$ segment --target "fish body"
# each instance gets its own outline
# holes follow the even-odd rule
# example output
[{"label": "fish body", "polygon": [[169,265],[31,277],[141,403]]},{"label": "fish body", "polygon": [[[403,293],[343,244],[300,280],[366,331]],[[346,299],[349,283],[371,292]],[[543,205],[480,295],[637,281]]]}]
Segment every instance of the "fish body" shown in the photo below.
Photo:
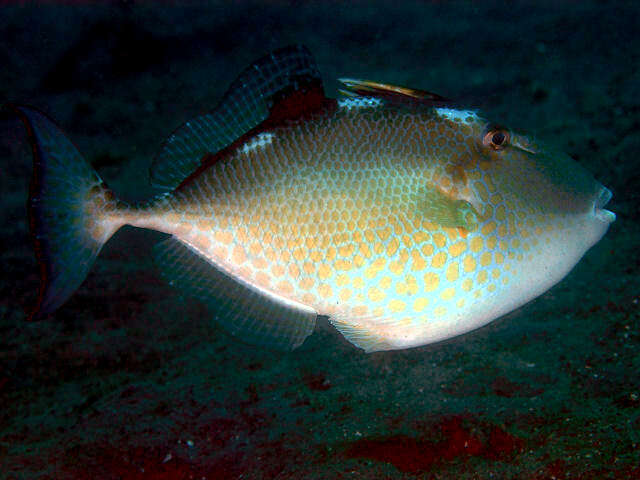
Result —
[{"label": "fish body", "polygon": [[[612,194],[572,159],[519,133],[491,124],[474,112],[455,108],[436,94],[364,81],[344,80],[347,96],[338,100],[325,98],[314,62],[304,47],[287,47],[260,60],[242,74],[213,113],[192,120],[173,133],[152,165],[152,180],[169,191],[136,208],[121,203],[85,163],[76,175],[80,197],[60,202],[56,209],[75,209],[76,238],[66,246],[80,243],[88,249],[83,262],[74,253],[52,253],[54,242],[69,240],[68,226],[54,220],[47,208],[47,172],[79,155],[39,113],[20,107],[37,147],[31,207],[37,251],[45,267],[37,315],[51,312],[78,286],[103,243],[123,224],[159,230],[173,236],[156,249],[156,260],[172,283],[205,302],[226,330],[246,341],[294,349],[312,332],[317,314],[324,315],[351,342],[367,351],[401,349],[435,342],[473,330],[531,300],[561,280],[591,246],[603,236],[615,216],[602,208]],[[75,282],[55,282],[65,275],[72,275]]]}]

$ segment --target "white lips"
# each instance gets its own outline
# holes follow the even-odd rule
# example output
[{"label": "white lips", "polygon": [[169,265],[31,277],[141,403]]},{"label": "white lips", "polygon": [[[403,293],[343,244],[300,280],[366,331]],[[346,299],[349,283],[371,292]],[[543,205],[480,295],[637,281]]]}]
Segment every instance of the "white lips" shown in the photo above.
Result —
[{"label": "white lips", "polygon": [[594,203],[594,214],[597,219],[603,222],[607,223],[611,223],[616,220],[616,215],[612,212],[600,207],[604,207],[608,203],[612,196],[612,194],[610,190],[603,186],[600,191]]},{"label": "white lips", "polygon": [[616,218],[616,214],[608,210],[604,209],[596,209],[595,211],[595,215],[597,219],[603,222],[608,223],[612,223]]}]

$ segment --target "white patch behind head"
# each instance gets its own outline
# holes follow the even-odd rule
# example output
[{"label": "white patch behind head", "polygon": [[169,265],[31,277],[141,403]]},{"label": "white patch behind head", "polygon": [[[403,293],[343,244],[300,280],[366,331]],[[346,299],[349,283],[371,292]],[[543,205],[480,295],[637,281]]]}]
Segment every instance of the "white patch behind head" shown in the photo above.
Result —
[{"label": "white patch behind head", "polygon": [[349,111],[353,109],[369,108],[373,108],[378,107],[382,104],[382,100],[377,98],[371,97],[361,97],[352,97],[340,99],[338,102],[338,107],[343,108]]},{"label": "white patch behind head", "polygon": [[240,148],[240,152],[247,154],[252,151],[262,148],[272,143],[275,136],[275,133],[261,133],[257,135],[253,138],[248,141]]},{"label": "white patch behind head", "polygon": [[477,120],[478,118],[477,114],[473,111],[469,110],[459,110],[447,108],[436,108],[435,112],[440,116],[455,122],[462,122],[468,124],[473,122]]}]

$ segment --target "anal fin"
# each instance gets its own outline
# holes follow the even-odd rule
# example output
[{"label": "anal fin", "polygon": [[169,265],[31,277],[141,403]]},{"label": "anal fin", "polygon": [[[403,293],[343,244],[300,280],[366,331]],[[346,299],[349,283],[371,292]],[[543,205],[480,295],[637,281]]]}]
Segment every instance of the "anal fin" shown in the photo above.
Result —
[{"label": "anal fin", "polygon": [[284,350],[292,350],[300,346],[313,331],[315,326],[317,313],[311,308],[270,295],[225,273],[194,248],[173,237],[154,246],[154,254],[156,261],[169,281],[187,295],[192,296],[206,304],[217,323],[233,336],[246,343]]}]

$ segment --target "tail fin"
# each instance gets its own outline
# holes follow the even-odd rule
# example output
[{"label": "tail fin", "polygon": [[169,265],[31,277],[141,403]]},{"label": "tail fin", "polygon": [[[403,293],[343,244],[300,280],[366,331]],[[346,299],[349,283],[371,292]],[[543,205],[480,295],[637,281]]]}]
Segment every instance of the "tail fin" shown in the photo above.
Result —
[{"label": "tail fin", "polygon": [[26,106],[10,106],[20,117],[27,128],[33,153],[33,175],[31,180],[28,207],[30,227],[40,271],[40,285],[37,305],[31,315],[31,319],[41,318],[51,313],[64,303],[82,283],[103,245],[122,224],[116,220],[117,216],[108,214],[115,213],[121,205],[97,174],[60,129],[42,113]]}]

